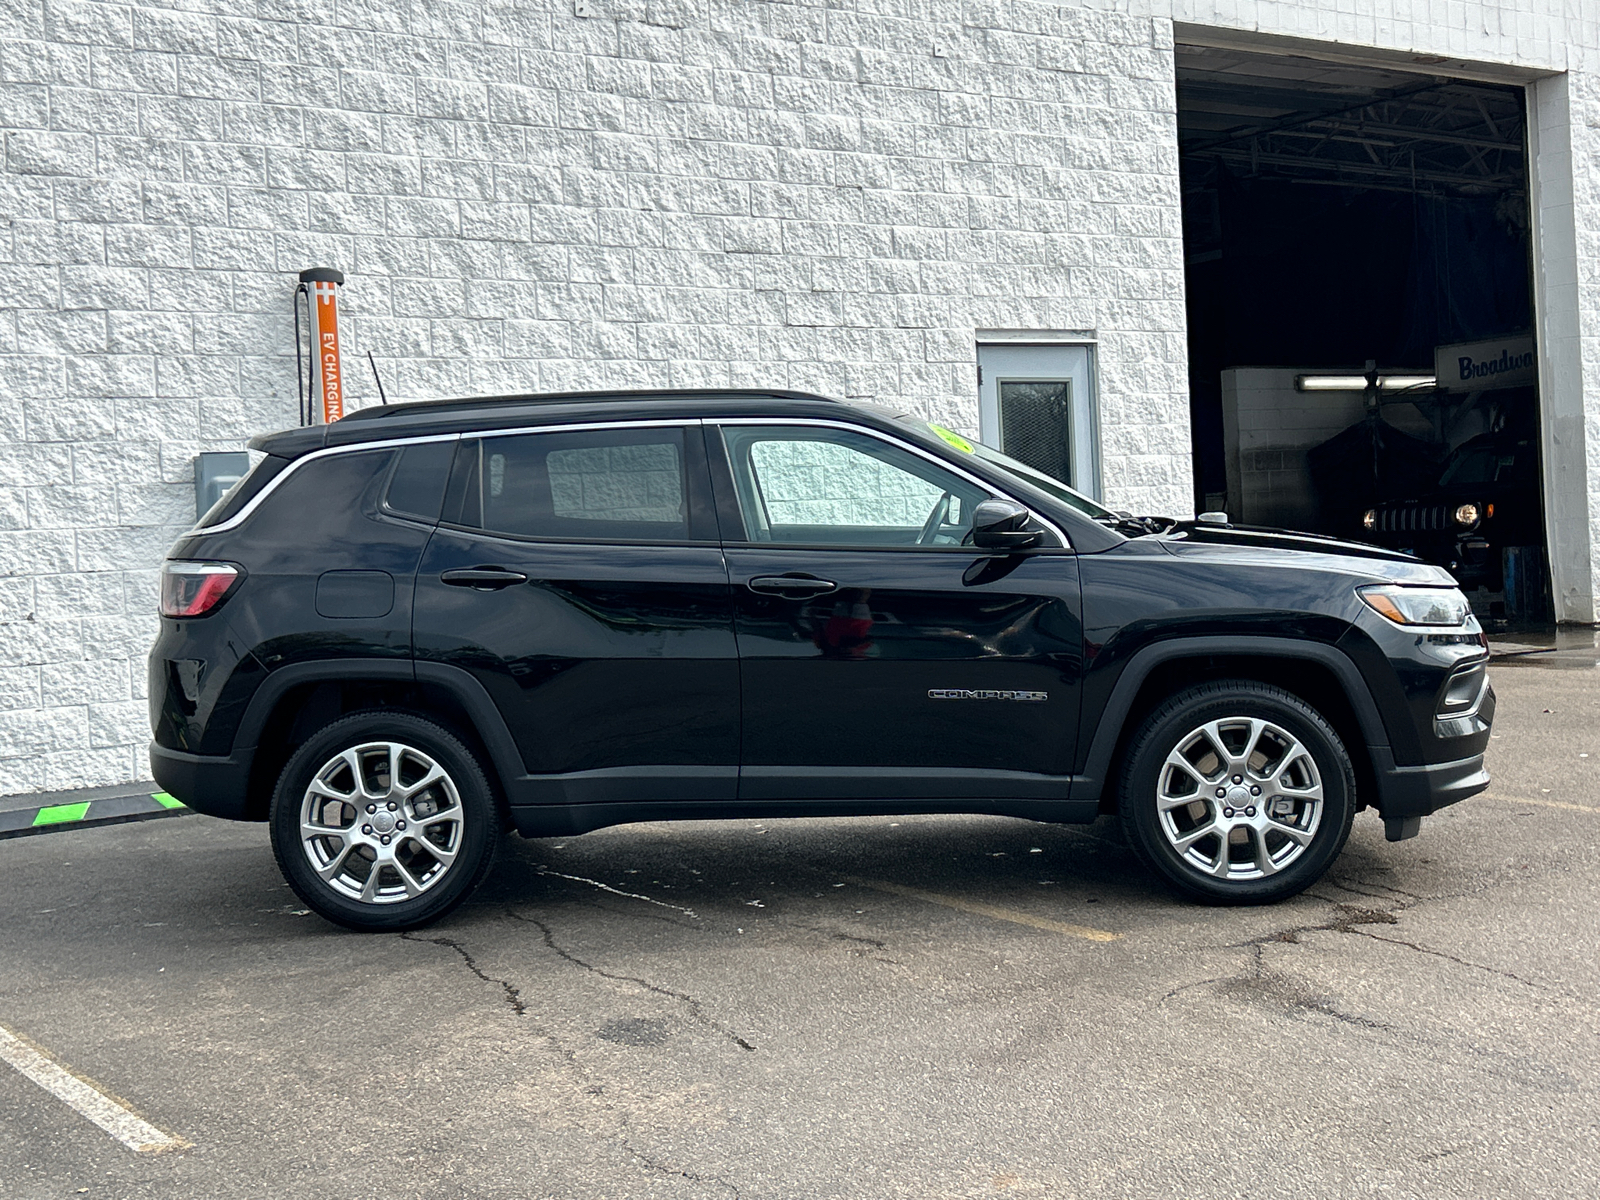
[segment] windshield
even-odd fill
[[[1116,519],[1113,513],[1059,480],[983,444],[974,442],[942,426],[907,416],[900,416],[899,420],[920,430],[931,433],[949,445],[995,466],[1034,488],[1069,505],[1095,519]]]
[[[1455,459],[1444,472],[1440,480],[1440,486],[1482,484],[1496,483],[1515,463],[1515,453],[1503,453],[1491,447],[1472,451]]]

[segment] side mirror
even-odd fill
[[[1038,544],[1042,538],[1042,531],[1025,529],[1032,515],[1027,508],[1008,499],[991,498],[977,505],[973,513],[972,543],[978,548],[1011,551],[1024,549]]]

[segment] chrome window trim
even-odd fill
[[[231,518],[214,526],[191,526],[184,536],[225,532],[238,527],[252,515],[261,504],[304,465],[338,455],[388,449],[437,442],[457,442],[469,438],[481,439],[565,431],[702,426],[791,426],[833,428],[875,438],[951,472],[976,486],[1026,507],[1038,522],[1057,537],[1062,545],[1050,548],[1072,553],[1072,542],[1063,529],[1027,504],[984,479],[916,445],[866,425],[840,420],[801,417],[785,418],[712,418],[676,417],[610,421],[566,422],[396,438],[318,449],[295,459]]]
[[[470,438],[486,438],[572,430],[596,430],[629,428],[704,426],[702,418],[681,417],[674,419],[649,419],[618,421],[566,423],[394,438],[319,449],[295,459],[231,518],[216,525],[191,525],[182,536],[225,532],[239,526],[285,481],[306,464],[333,456],[436,442],[456,442]]]
[[[1074,552],[1071,540],[1054,522],[1039,514],[1034,506],[1019,500],[990,482],[916,445],[866,425],[823,418],[736,418],[707,418],[701,423],[722,426],[739,426],[810,427],[835,428],[874,438],[908,452],[958,476],[996,496],[1007,499],[1028,509],[1033,518],[1057,537],[1062,545],[1044,548],[1069,553]],[[736,544],[771,548],[776,543],[750,542],[746,540]],[[947,551],[953,547],[905,547],[911,549]],[[833,547],[839,549],[877,549],[873,547]],[[975,547],[959,547],[971,551]]]
[[[325,447],[294,459],[232,517],[216,525],[202,526],[198,524],[189,527],[184,536],[224,532],[238,527],[286,480],[293,475],[305,464],[338,455],[393,448],[425,443],[459,441],[463,434],[451,433],[359,443],[348,446]]]
[[[486,439],[507,436],[559,432],[567,430],[599,430],[629,428],[655,428],[701,426],[705,423],[703,418],[681,417],[677,418],[656,418],[610,421],[568,422],[557,424],[507,428],[468,432],[456,435],[464,439],[471,438]]]

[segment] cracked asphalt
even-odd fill
[[[1111,823],[1062,829],[997,818],[935,817],[629,826],[562,841],[507,840],[493,875],[474,901],[437,926],[397,937],[352,935],[303,912],[277,874],[264,830],[191,817],[0,842],[0,1023],[193,1145],[161,1155],[134,1154],[0,1063],[0,1197],[696,1198],[951,1197],[1416,1197],[1580,1194],[1600,1178],[1600,678],[1593,661],[1554,652],[1499,664],[1493,791],[1425,822],[1421,838],[1389,845],[1375,816],[1362,814],[1345,855],[1311,894],[1269,909],[1206,909],[1175,900],[1137,866]]]

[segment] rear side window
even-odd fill
[[[454,440],[419,444],[405,447],[398,458],[385,495],[384,506],[392,512],[433,522],[439,519],[447,482],[456,446]]]
[[[355,544],[352,539],[367,539],[372,528],[366,517],[375,506],[377,490],[386,478],[395,453],[390,449],[341,452],[323,458],[295,460],[301,464],[283,477],[250,520],[250,545],[261,561],[270,561],[279,547],[298,553],[307,553],[309,548]]]
[[[197,522],[196,528],[208,528],[221,524],[235,516],[279,474],[290,465],[292,460],[274,455],[261,455],[244,476],[226,492],[219,499]]]
[[[683,431],[675,427],[538,433],[486,438],[459,447],[444,519],[496,533],[539,538],[640,541],[680,541],[689,539],[687,480]]]

